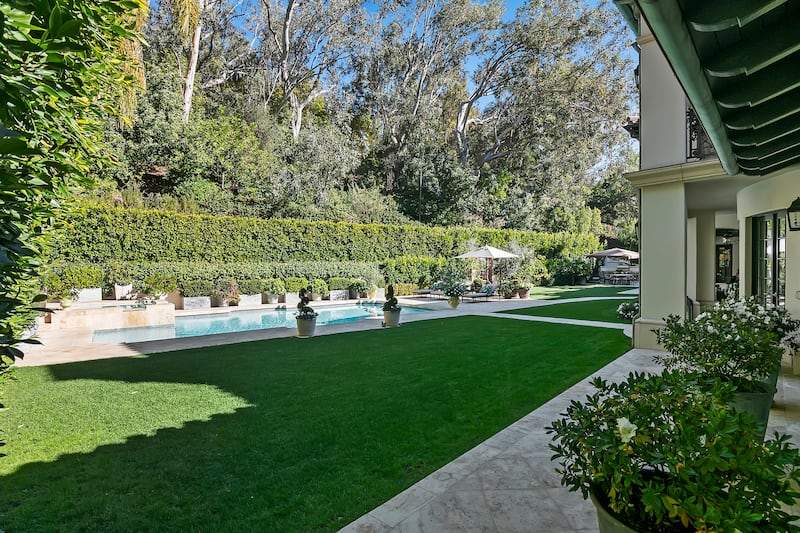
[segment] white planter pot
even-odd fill
[[[296,319],[298,332],[298,338],[304,338],[313,337],[315,333],[316,323],[316,318],[310,319],[300,319]]]
[[[259,294],[254,294],[250,295],[246,294],[240,294],[240,298],[239,305],[242,306],[254,306],[262,304],[262,296],[259,292]]]
[[[321,301],[323,298],[322,294],[318,293],[313,293],[312,291],[311,296],[311,300],[314,301]]]
[[[122,284],[114,284],[114,299],[119,300],[126,299],[130,297],[132,290],[132,285],[130,284],[120,285]]]
[[[384,311],[384,318],[383,327],[395,327],[399,326],[399,324],[401,309],[396,311]]]
[[[276,294],[271,294],[266,293],[262,294],[262,299],[261,303],[271,304],[275,304],[279,302],[280,297]]]
[[[329,299],[333,301],[336,300],[346,300],[349,298],[350,290],[331,290],[330,293]]]
[[[211,296],[200,296],[198,297],[183,297],[183,302],[182,309],[192,309],[211,308]]]
[[[285,295],[285,304],[286,302],[288,308],[288,306],[296,306],[299,301],[300,301],[299,297],[299,293],[295,292],[287,292]]]
[[[94,288],[86,288],[80,289],[77,297],[76,302],[84,303],[89,302],[97,302],[102,301],[102,289],[98,287]]]

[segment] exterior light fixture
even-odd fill
[[[791,231],[796,231],[800,230],[800,196],[794,200],[787,210],[787,218],[788,226]]]

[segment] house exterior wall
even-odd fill
[[[686,98],[669,65],[646,24],[642,20],[641,25],[642,31],[637,41],[640,47],[640,168],[644,170],[685,163],[686,159]]]
[[[737,210],[740,226],[739,266],[740,270],[740,278],[746,289],[745,295],[751,293],[750,280],[752,273],[751,257],[752,251],[750,224],[750,217],[786,209],[796,197],[800,197],[800,166],[795,166],[775,174],[774,177],[742,189],[737,195]],[[800,317],[800,300],[797,295],[800,290],[800,231],[788,231],[786,241],[786,308],[794,317]]]

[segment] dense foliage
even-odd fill
[[[101,143],[102,126],[108,117],[117,115],[121,98],[134,81],[126,52],[130,52],[138,15],[145,12],[146,4],[136,0],[114,2],[18,1],[11,0],[0,4],[0,183],[0,311],[0,367],[21,354],[16,348],[21,331],[31,319],[30,310],[47,235],[53,224],[53,217],[74,187],[87,184],[86,178],[90,164],[101,167],[108,159],[97,151]]]
[[[286,219],[269,220],[198,215],[178,215],[171,213],[112,208],[88,208],[75,212],[56,244],[56,256],[63,261],[82,263],[103,263],[111,261],[200,261],[214,263],[308,261],[360,261],[381,262],[406,256],[446,258],[468,251],[471,243],[489,244],[501,248],[512,245],[533,248],[537,254],[553,258],[581,257],[597,249],[600,243],[594,234],[557,233],[469,228],[440,228],[412,225],[355,224],[340,222],[316,222]],[[415,268],[398,259],[391,266],[396,271]],[[414,276],[401,276],[400,281],[411,280]]]
[[[633,83],[621,54],[627,49],[624,24],[608,2],[585,6],[571,0],[527,0],[514,14],[506,13],[500,1],[434,0],[411,2],[344,0],[273,0],[241,4],[230,1],[164,0],[156,4],[147,25],[144,63],[148,87],[139,97],[132,128],[109,124],[106,133],[109,151],[119,156],[119,167],[96,169],[103,185],[86,194],[89,201],[202,214],[400,224],[414,221],[432,225],[479,225],[491,227],[604,234],[634,245],[635,195],[620,174],[636,166],[629,140],[620,126],[627,114]]]

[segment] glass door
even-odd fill
[[[785,287],[786,275],[785,271],[786,257],[786,222],[785,211],[758,216],[753,218],[753,281],[752,285],[753,295],[757,297],[762,304],[769,307],[785,308]]]

